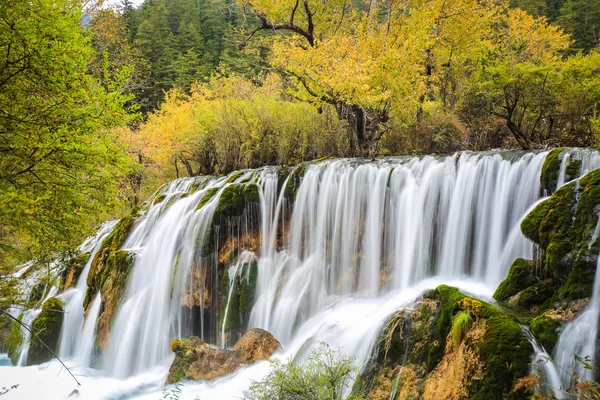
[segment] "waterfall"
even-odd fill
[[[99,311],[100,304],[97,304],[96,317],[93,317],[94,321],[93,324],[85,322],[86,326],[91,326],[91,335],[82,335],[82,330],[84,327],[84,311],[83,304],[87,289],[87,279],[94,257],[100,248],[105,238],[111,233],[117,222],[118,221],[110,221],[101,226],[95,236],[88,238],[79,248],[79,253],[86,253],[90,252],[90,256],[84,267],[82,272],[78,279],[75,287],[67,290],[60,296],[65,301],[64,316],[59,345],[58,352],[59,357],[66,358],[77,356],[82,366],[88,366],[90,359],[90,353],[93,347],[95,320]]]
[[[533,258],[532,244],[520,234],[520,221],[541,198],[540,174],[547,152],[466,152],[449,156],[393,157],[372,160],[338,159],[304,164],[284,173],[275,166],[233,173],[225,177],[181,178],[161,188],[144,206],[121,248],[135,258],[125,288],[111,323],[108,342],[102,353],[102,372],[109,382],[132,382],[157,368],[161,371],[157,380],[162,385],[172,354],[170,340],[195,335],[212,345],[226,347],[229,340],[224,322],[233,310],[234,285],[251,259],[258,267],[254,307],[244,318],[242,332],[255,326],[269,331],[283,344],[284,352],[275,356],[299,359],[321,341],[343,349],[361,368],[369,356],[377,333],[395,311],[413,305],[424,291],[443,283],[453,285],[470,294],[489,299],[516,257]],[[77,363],[91,365],[96,321],[101,310],[101,297],[97,293],[83,318],[83,301],[89,264],[74,287],[62,295],[68,307],[60,343],[60,355],[78,355]],[[259,362],[217,382],[195,385],[200,398],[229,398],[241,395],[251,380],[263,377],[269,366]],[[245,215],[218,220],[215,216],[223,194],[232,184],[239,188],[249,182],[258,185],[258,204],[246,205]],[[204,251],[205,244],[217,250],[223,237],[241,239],[249,220],[256,220],[259,243],[250,251],[241,245],[234,257],[219,262],[219,254]],[[580,173],[600,166],[598,153],[568,149],[559,172],[561,182],[566,182],[569,160],[581,160]],[[600,284],[596,282],[593,299],[585,313],[595,312],[596,326],[583,314],[572,323],[593,332],[597,327]],[[101,229],[86,248],[94,255],[105,236]],[[229,290],[219,293],[223,266],[228,268]],[[545,373],[552,384],[558,380],[556,370],[549,364]],[[548,355],[532,338],[538,360]]]
[[[133,251],[137,254],[123,301],[114,321],[105,358],[105,367],[110,375],[121,378],[144,371],[159,364],[167,364],[172,356],[169,343],[172,338],[181,337],[186,324],[182,312],[180,301],[184,296],[192,267],[202,263],[196,250],[203,245],[221,194],[228,185],[251,178],[254,172],[248,171],[230,182],[225,178],[213,179],[203,183],[203,187],[189,195],[193,179],[179,180],[170,185],[163,193],[166,197],[161,203],[151,205],[144,219],[135,228],[124,244],[123,249]],[[197,210],[198,202],[214,188],[218,191],[203,207]]]
[[[273,333],[284,345],[291,341],[298,325],[329,305],[337,298],[354,295],[377,297],[396,290],[407,289],[427,278],[441,277],[447,280],[466,279],[486,283],[492,290],[504,277],[513,259],[499,265],[503,253],[531,258],[531,245],[517,232],[520,219],[540,195],[539,174],[546,154],[487,154],[463,153],[457,161],[455,157],[436,158],[432,157],[387,159],[369,163],[346,160],[327,161],[307,166],[294,203],[288,234],[288,246],[277,254],[270,252],[262,254],[259,260],[258,298],[250,319],[250,327],[261,327]]]

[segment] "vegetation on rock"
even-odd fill
[[[62,324],[64,317],[64,302],[54,297],[45,301],[40,313],[32,323],[31,328],[33,334],[30,340],[30,346],[27,361],[27,365],[39,364],[48,361],[54,356],[46,347],[47,346],[55,352],[57,351],[58,347]]]
[[[170,384],[178,382],[184,379],[193,380],[213,380],[231,373],[244,365],[267,359],[277,350],[281,347],[280,343],[269,333],[261,329],[254,328],[243,335],[232,350],[215,349],[208,344],[203,342],[197,337],[193,336],[188,339],[172,340],[171,347],[175,354],[175,358],[170,368],[166,383]]]
[[[533,349],[517,323],[500,309],[486,303],[463,294],[455,288],[440,286],[425,299],[412,311],[401,311],[394,316],[381,333],[372,361],[360,378],[355,389],[357,393],[367,398],[388,398],[400,369],[403,371],[398,379],[397,390],[421,398],[454,398],[461,397],[479,399],[526,398],[524,393],[512,391],[516,382],[528,374],[530,359]],[[406,369],[407,376],[402,375]]]

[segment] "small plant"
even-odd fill
[[[253,381],[250,387],[250,394],[247,398],[254,400],[283,400],[300,399],[323,400],[342,400],[345,391],[351,383],[351,378],[356,369],[352,364],[353,359],[345,355],[341,350],[333,351],[327,344],[321,343],[321,348],[312,350],[308,357],[301,363],[291,359],[284,364],[279,360],[271,360],[271,371],[262,381]]]
[[[182,382],[178,382],[173,385],[168,386],[163,390],[161,400],[179,400],[182,390],[183,383]]]
[[[472,324],[473,320],[470,313],[467,311],[460,311],[455,315],[453,320],[450,334],[453,347],[457,349],[462,341],[467,332],[470,328]]]

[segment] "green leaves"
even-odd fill
[[[116,74],[108,84],[102,85],[88,73],[88,64],[94,56],[89,37],[80,26],[81,4],[65,0],[36,0],[29,2],[4,0],[0,12],[0,144],[0,254],[3,261],[8,262],[7,256],[28,257],[73,246],[89,229],[97,216],[115,204],[115,181],[126,164],[122,152],[108,132],[111,127],[126,122],[129,117],[123,109],[128,98],[121,94],[126,72]]]

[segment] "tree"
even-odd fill
[[[24,253],[29,257],[71,246],[90,226],[99,213],[115,204],[114,182],[123,164],[122,152],[108,131],[110,127],[123,123],[128,119],[124,106],[128,98],[121,94],[125,76],[121,75],[103,85],[88,74],[88,65],[94,56],[89,36],[80,26],[82,3],[65,0],[36,0],[25,2],[14,0],[3,0],[0,10],[0,180],[0,257],[7,265]]]

